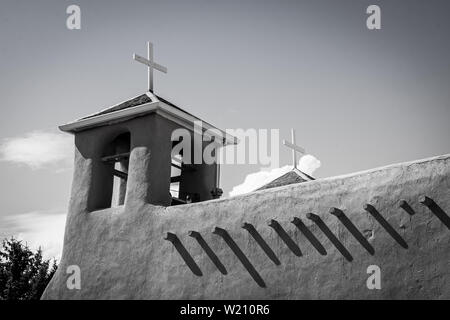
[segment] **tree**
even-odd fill
[[[36,252],[32,252],[27,245],[16,239],[12,238],[3,240],[0,249],[0,300],[36,300],[40,298],[48,283],[57,269],[57,265],[55,259],[51,265],[49,260],[43,259],[41,247]]]

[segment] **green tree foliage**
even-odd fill
[[[43,259],[40,247],[36,252],[32,252],[27,245],[16,239],[12,238],[3,240],[0,249],[0,300],[35,300],[40,298],[47,285],[57,268],[55,259],[51,265],[49,260]]]

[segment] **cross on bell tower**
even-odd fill
[[[153,61],[153,45],[151,42],[147,42],[147,59],[136,54],[133,55],[133,59],[143,64],[148,66],[148,91],[153,92],[153,69],[155,69],[161,72],[166,73],[167,73],[167,68]]]

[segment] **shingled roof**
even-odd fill
[[[295,168],[294,169],[279,177],[265,185],[261,187],[256,190],[255,191],[273,188],[287,185],[305,182],[313,180],[315,180],[314,178],[299,170]]]
[[[105,114],[110,113],[121,110],[133,107],[147,103],[153,102],[151,98],[146,94],[143,94],[136,97],[121,103],[105,109],[93,114],[87,116],[80,119],[86,119]]]
[[[201,121],[204,130],[213,129],[217,129],[221,131],[225,144],[236,144],[238,139],[217,128],[205,121],[177,106],[165,99],[150,92],[145,93],[118,104],[112,106],[59,127],[62,131],[69,132],[76,132],[103,125],[115,122],[122,121],[135,117],[154,112],[167,117],[172,120],[176,121],[186,127],[193,127],[194,121]]]
[[[150,92],[146,93],[138,96],[116,105],[107,108],[98,112],[82,118],[80,119],[86,119],[101,115],[102,115],[130,108],[149,103],[159,101],[171,106],[177,109],[182,112],[194,117],[197,118],[197,117],[163,98]]]

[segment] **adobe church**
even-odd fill
[[[186,152],[173,153],[173,146],[181,141],[172,139],[172,134],[177,128],[195,132],[195,122],[201,121],[205,131],[221,133],[210,138],[219,147],[238,143],[237,139],[155,94],[153,88],[153,69],[167,73],[166,68],[153,61],[153,47],[149,42],[147,59],[135,54],[134,59],[148,67],[148,91],[136,97],[60,127],[62,131],[73,134],[75,143],[75,166],[61,261],[57,271],[43,294],[42,299],[415,299],[450,299],[450,249],[450,154],[346,175],[316,180],[295,168],[284,176],[249,194],[230,198],[221,197],[219,164],[215,163],[193,163]],[[382,277],[381,288],[371,288],[367,284],[369,266],[378,266]],[[80,288],[68,286],[71,265],[80,267]],[[192,148],[204,149],[207,144],[191,141]],[[294,139],[292,144],[294,160],[296,149]]]

